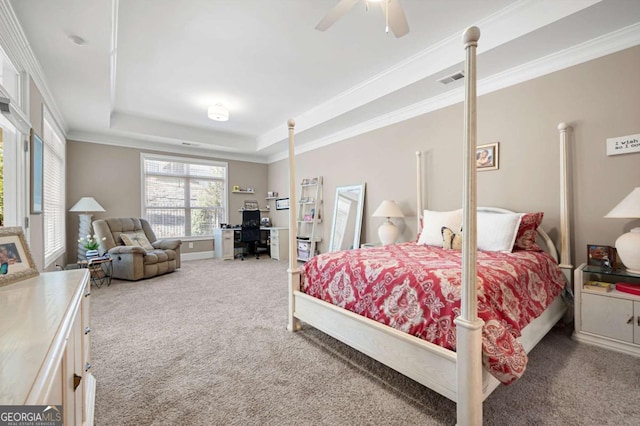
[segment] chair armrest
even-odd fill
[[[133,254],[138,253],[142,255],[146,255],[146,249],[145,251],[142,247],[136,246],[127,246],[121,245],[123,246],[117,246],[112,248],[107,252],[111,255],[122,254]]]
[[[152,243],[152,246],[157,249],[167,250],[167,249],[171,250],[175,250],[181,246],[182,242],[181,240],[177,239],[162,239],[160,240],[156,240],[156,241]]]

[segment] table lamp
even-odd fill
[[[615,242],[615,246],[621,261],[626,267],[628,272],[636,274],[640,274],[640,227],[635,227],[628,232],[620,236]],[[607,218],[617,218],[636,219],[640,218],[640,187],[637,187],[616,206],[604,217]]]
[[[378,229],[378,234],[380,241],[383,245],[388,245],[396,242],[399,232],[398,228],[391,222],[390,218],[395,217],[404,217],[404,215],[396,204],[394,200],[384,200],[371,216],[376,217],[386,217],[387,221],[382,224]]]
[[[79,230],[77,259],[80,261],[85,260],[87,250],[84,245],[80,240],[86,239],[88,235],[93,235],[92,231],[91,220],[92,216],[91,212],[105,212],[104,208],[92,197],[83,197],[68,211],[73,212],[81,212],[79,215]]]

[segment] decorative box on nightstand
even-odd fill
[[[640,276],[629,273],[623,269],[608,271],[598,267],[582,264],[575,272],[575,326],[574,339],[602,347],[640,357],[640,296],[616,290],[614,284],[612,291],[596,291],[583,287],[586,282],[593,281],[616,284],[621,283],[636,285],[640,288]]]

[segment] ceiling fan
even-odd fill
[[[367,11],[369,8],[369,3],[379,3],[385,13],[386,27],[386,32],[392,31],[397,38],[404,36],[409,32],[407,20],[399,0],[340,0],[316,26],[316,30],[324,31],[326,30],[349,11],[357,2],[364,1]]]

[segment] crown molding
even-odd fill
[[[77,131],[71,131],[67,138],[68,140],[86,143],[90,143],[151,151],[172,153],[192,156],[195,155],[215,159],[240,161],[264,164],[268,160],[263,156],[250,154],[232,153],[211,149],[207,149],[200,146],[185,146],[154,140],[155,141],[137,139],[121,135],[111,135],[93,132]]]
[[[31,78],[40,92],[48,109],[56,123],[66,137],[68,130],[65,120],[47,84],[45,75],[41,67],[39,62],[36,58],[17,18],[9,0],[0,0],[0,43],[16,66],[22,71],[26,72]],[[29,111],[24,112],[29,115]]]
[[[477,84],[477,91],[479,95],[487,94],[505,88],[583,63],[629,48],[640,45],[640,22],[621,29],[515,67],[505,71],[480,80]],[[325,137],[302,144],[296,148],[296,154],[307,152],[403,121],[464,101],[464,88],[460,87],[442,94],[357,124]],[[272,155],[268,157],[268,162],[272,163],[288,157],[288,153],[283,151]]]
[[[460,49],[461,42],[460,35],[463,31],[458,31],[453,34],[388,69],[324,102],[294,118],[300,132],[310,129],[375,100],[457,64],[462,60]],[[486,35],[478,49],[478,54],[488,51],[600,2],[602,0],[578,0],[570,2],[542,2],[538,0],[521,0],[475,23]],[[258,151],[287,138],[287,132],[284,126],[280,126],[257,137],[257,147]]]

